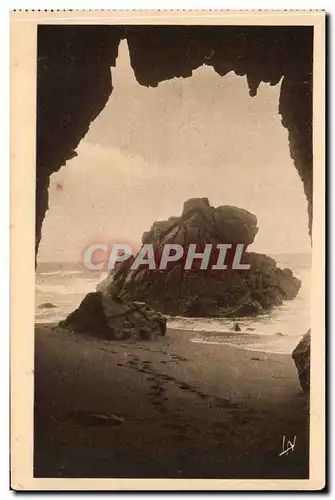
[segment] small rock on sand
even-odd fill
[[[293,359],[296,365],[301,386],[304,391],[309,391],[310,385],[310,340],[311,330],[309,329],[308,331],[302,338],[294,350],[292,354]]]

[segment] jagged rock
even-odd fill
[[[215,304],[212,303],[210,299],[203,298],[197,297],[199,296],[194,296],[182,301],[180,308],[182,316],[193,317],[203,317],[209,315],[210,310],[214,316],[215,314]]]
[[[44,302],[46,303],[42,303],[38,305],[38,308],[41,309],[48,309],[57,308],[57,306],[49,302]]]
[[[36,245],[37,251],[41,235],[42,222],[48,207],[49,176],[60,169],[71,158],[76,155],[77,146],[107,102],[112,91],[111,67],[115,65],[120,40],[126,37],[130,54],[131,64],[139,84],[155,87],[162,81],[176,77],[190,77],[193,70],[204,64],[211,65],[218,75],[222,76],[232,71],[247,78],[250,95],[256,95],[260,82],[269,82],[273,86],[281,80],[279,108],[283,126],[287,128],[291,155],[303,184],[308,203],[309,225],[310,231],[312,220],[313,180],[312,124],[313,120],[313,26],[282,26],[269,29],[260,29],[254,26],[236,26],[232,27],[220,26],[168,26],[157,29],[153,26],[105,26],[73,26],[45,25],[39,30],[38,45],[37,75],[39,95],[37,108]],[[229,174],[224,165],[219,167],[220,175]],[[57,73],[57,85],[53,84]]]
[[[175,243],[183,245],[194,243],[202,246],[207,243],[220,243],[243,244],[248,245],[253,242],[258,230],[256,217],[248,211],[232,206],[220,206],[216,208],[211,206],[207,198],[193,198],[186,201],[184,204],[182,213],[180,217],[171,217],[166,221],[155,221],[150,230],[144,233],[142,239],[142,243],[152,243],[157,249],[168,243]]]
[[[310,338],[311,330],[309,329],[307,333],[303,337],[300,341],[297,346],[293,351],[292,356],[294,361],[297,368],[299,378],[301,386],[304,391],[309,391],[310,387]]]
[[[110,339],[126,339],[130,337],[138,337],[142,339],[150,339],[154,338],[158,335],[165,335],[166,329],[166,318],[145,303],[141,302],[127,302],[113,298],[110,294],[99,291],[87,295],[76,310],[69,314],[67,318],[59,323],[59,326],[69,329],[72,331],[89,333],[95,336]]]
[[[262,311],[262,308],[258,302],[250,300],[250,301],[245,302],[240,304],[235,308],[231,310],[226,312],[226,316],[229,317],[250,317],[259,315]]]
[[[274,259],[266,255],[244,251],[242,258],[243,263],[250,264],[250,269],[246,270],[231,269],[237,243],[243,244],[245,249],[253,242],[258,229],[255,215],[243,209],[227,205],[216,207],[211,206],[207,198],[195,198],[185,201],[181,217],[171,217],[167,220],[154,222],[150,230],[142,235],[143,244],[152,243],[158,265],[165,244],[172,243],[181,245],[185,251],[182,259],[168,263],[166,270],[151,270],[146,266],[141,266],[137,269],[130,270],[130,260],[121,263],[122,272],[117,269],[111,273],[105,281],[99,285],[99,289],[116,289],[118,294],[127,301],[142,300],[161,312],[172,315],[218,317],[232,317],[255,316],[281,304],[283,300],[293,299],[298,293],[301,283],[289,269],[279,269]],[[227,243],[232,244],[232,249],[227,251],[225,262],[229,267],[225,270],[213,270],[211,265],[216,263],[218,254],[212,251],[213,261],[206,270],[200,270],[198,263],[189,270],[185,269],[185,255],[191,243],[196,244],[197,248],[204,249],[207,243],[212,243],[214,250],[218,244]]]

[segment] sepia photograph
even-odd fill
[[[47,21],[18,13],[12,16],[12,43],[24,35],[24,22],[30,22],[35,43],[30,86],[18,90],[34,112],[30,138],[35,136],[29,183],[32,189],[28,219],[29,231],[32,298],[26,299],[31,315],[28,357],[32,363],[29,378],[31,402],[30,425],[32,480],[55,479],[238,480],[248,480],[247,489],[253,489],[253,480],[268,480],[268,489],[280,489],[282,480],[305,480],[305,487],[291,481],[292,489],[308,489],[311,480],[312,432],[319,433],[322,469],[324,438],[322,397],[324,380],[324,277],[322,267],[323,252],[324,160],[323,98],[324,12],[305,14],[301,19],[288,12],[260,17],[250,11],[246,17],[218,15],[213,23],[195,17],[187,23],[181,15],[168,22],[161,13],[159,21],[112,16],[109,21],[66,19],[49,14]],[[20,364],[18,335],[13,341],[12,354]],[[14,418],[20,407],[14,404]]]

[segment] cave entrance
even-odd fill
[[[183,202],[190,197],[207,197],[212,205],[234,205],[253,212],[258,218],[259,232],[251,249],[272,255],[288,253],[304,253],[309,251],[307,202],[303,190],[303,185],[290,157],[288,132],[282,125],[278,107],[281,81],[275,87],[261,82],[257,96],[250,98],[246,77],[230,73],[223,77],[217,74],[211,66],[204,65],[195,70],[191,78],[176,78],[162,82],[155,88],[138,85],[130,64],[127,41],[120,42],[116,66],[112,73],[113,91],[107,104],[77,148],[78,156],[52,175],[49,190],[49,210],[44,221],[38,261],[79,261],[86,247],[93,242],[127,242],[138,249],[142,233],[150,228],[152,223],[181,213]]]

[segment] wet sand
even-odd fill
[[[168,329],[167,335],[155,341],[105,341],[67,332],[51,325],[37,325],[36,330],[35,359],[35,446],[34,461],[36,477],[90,477],[231,478],[308,478],[308,402],[300,387],[294,363],[289,355],[248,351],[226,345],[204,345],[191,342],[194,332]],[[282,455],[284,435],[286,440],[295,441],[295,448]]]

